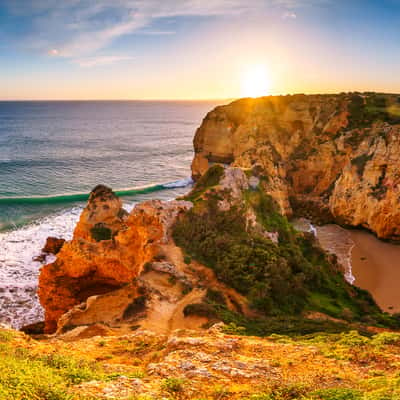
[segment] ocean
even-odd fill
[[[43,314],[36,295],[38,274],[41,264],[32,260],[39,254],[48,236],[57,236],[69,239],[91,189],[98,184],[104,184],[113,188],[121,197],[128,211],[139,201],[155,198],[165,200],[174,198],[188,191],[190,187],[190,165],[193,155],[193,136],[202,119],[218,103],[214,101],[189,101],[185,102],[163,101],[58,101],[54,102],[0,102],[0,322],[17,328],[42,319]]]

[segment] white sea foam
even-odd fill
[[[36,296],[38,276],[41,263],[32,260],[41,253],[40,252],[45,243],[47,237],[51,236],[62,237],[68,240],[72,237],[73,230],[79,218],[81,208],[76,207],[55,215],[46,217],[24,227],[10,231],[0,233],[0,323],[5,323],[15,328],[43,319],[43,311]],[[51,255],[45,262],[51,262],[55,259]]]
[[[310,222],[309,227],[309,232],[311,232],[316,238],[317,236],[317,231],[316,227],[312,224]]]
[[[192,178],[188,177],[190,178],[185,178],[177,181],[165,184],[162,185],[166,188],[176,188],[185,187],[191,185],[193,182]]]
[[[60,237],[68,240],[72,239],[73,232],[83,207],[75,207],[56,214],[45,217],[30,224],[10,231],[0,232],[0,322],[18,329],[25,325],[42,320],[44,316],[37,295],[38,277],[42,263],[32,260],[40,254],[48,236]],[[169,184],[171,188],[185,187],[191,182],[187,179]],[[124,208],[130,213],[134,207],[136,202],[124,203]],[[55,258],[52,254],[46,257],[45,264],[53,262]],[[166,201],[175,197],[171,196]]]
[[[32,259],[40,254],[48,236],[61,237],[67,240],[71,239],[82,209],[81,207],[74,207],[58,214],[47,216],[28,225],[14,230],[0,233],[0,322],[18,329],[23,326],[43,319],[43,310],[36,295],[40,268],[43,264]],[[135,202],[124,203],[124,208],[129,212],[133,209]],[[47,255],[45,264],[55,261],[55,256]]]

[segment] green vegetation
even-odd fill
[[[209,304],[203,303],[192,303],[194,304],[189,304],[184,308],[183,312],[185,317],[192,315],[193,315],[214,319],[218,316],[213,306]]]
[[[26,348],[22,347],[17,347],[11,344],[12,334],[6,331],[2,331],[0,337],[0,399],[25,400],[59,400],[82,399],[84,397],[72,396],[69,392],[69,387],[82,382],[97,379],[109,380],[113,378],[108,376],[96,365],[85,361],[63,356],[56,354],[38,355],[31,352]]]
[[[247,328],[245,332],[266,334],[273,327],[276,331],[291,334],[307,333],[327,329],[331,332],[345,330],[346,323],[321,322],[306,320],[299,316],[301,312],[318,311],[340,319],[384,326],[397,326],[398,322],[387,314],[381,312],[368,292],[349,285],[345,280],[341,269],[334,261],[330,260],[316,243],[312,235],[298,233],[279,211],[278,207],[270,196],[266,195],[261,189],[246,191],[242,205],[233,205],[226,212],[218,208],[219,194],[212,190],[203,193],[201,203],[195,201],[194,207],[178,220],[173,229],[174,241],[190,256],[213,269],[220,280],[247,297],[252,307],[265,316],[255,321],[248,321],[239,314],[232,313],[221,301],[209,296],[205,299],[205,305],[191,305],[186,312],[193,314],[199,311],[202,315],[214,316],[211,306],[220,320]],[[247,229],[245,214],[248,207],[255,211],[258,223],[268,232],[279,232],[279,243],[274,243],[257,229]],[[224,197],[229,200],[229,193],[224,193]]]
[[[323,389],[315,391],[310,394],[310,399],[321,400],[362,400],[362,395],[359,390],[343,388],[333,388],[329,389]]]
[[[184,389],[184,383],[185,383],[183,379],[173,378],[168,378],[163,381],[162,385],[162,389],[172,395],[177,394],[183,391]]]
[[[192,260],[190,256],[186,255],[184,257],[184,263],[188,265],[190,264]]]
[[[98,242],[104,240],[110,240],[112,237],[112,233],[111,229],[107,227],[102,223],[98,223],[92,228],[90,230],[92,238]]]
[[[191,201],[198,198],[205,192],[212,187],[218,184],[223,174],[224,169],[221,165],[217,164],[208,169],[208,170],[196,183],[195,188],[194,186],[193,190],[183,199]]]
[[[391,400],[400,398],[400,382],[399,365],[400,334],[392,332],[374,334],[370,331],[361,334],[356,331],[333,333],[322,332],[293,337],[280,334],[271,334],[266,339],[229,337],[202,332],[179,331],[176,342],[163,335],[143,334],[136,336],[94,338],[75,342],[64,342],[55,340],[35,341],[17,332],[0,330],[0,400],[93,400],[107,397],[131,400],[157,400],[162,399],[199,400]],[[260,378],[249,380],[212,368],[220,363],[228,369],[241,368],[245,371],[265,374]],[[243,329],[232,323],[225,327],[225,334],[242,334]],[[159,373],[143,374],[148,365],[153,365]],[[139,386],[130,383],[131,379],[140,382]],[[193,375],[197,371],[202,371],[206,375]]]
[[[354,94],[351,96],[348,108],[349,110],[349,127],[353,129],[356,128],[362,128],[368,126],[377,121],[382,121],[394,124],[400,122],[400,108],[398,102],[394,96],[372,93],[362,96],[358,94]]]

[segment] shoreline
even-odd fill
[[[384,311],[392,313],[400,312],[400,292],[398,289],[398,282],[400,282],[400,245],[387,242],[381,240],[371,233],[367,231],[358,229],[347,229],[335,224],[329,224],[315,227],[306,219],[303,218],[293,221],[297,229],[314,233],[323,249],[337,256],[339,263],[343,265],[345,278],[349,283],[369,291],[380,308]]]
[[[400,293],[398,287],[398,282],[400,282],[400,246],[379,240],[372,234],[368,232],[360,230],[349,230],[350,237],[354,241],[355,245],[352,250],[351,257],[352,268],[355,279],[355,285],[363,289],[370,291],[378,305],[385,311],[393,313],[400,312]]]
[[[339,263],[343,265],[345,269],[344,275],[346,280],[353,285],[356,278],[353,273],[352,258],[352,252],[355,246],[355,242],[352,239],[349,231],[336,224],[328,224],[316,228],[317,232],[316,236],[322,247],[327,251],[336,254]]]

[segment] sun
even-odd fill
[[[262,65],[254,65],[245,70],[243,75],[242,82],[242,97],[260,97],[265,96],[269,94],[269,85],[270,83],[266,66]]]

